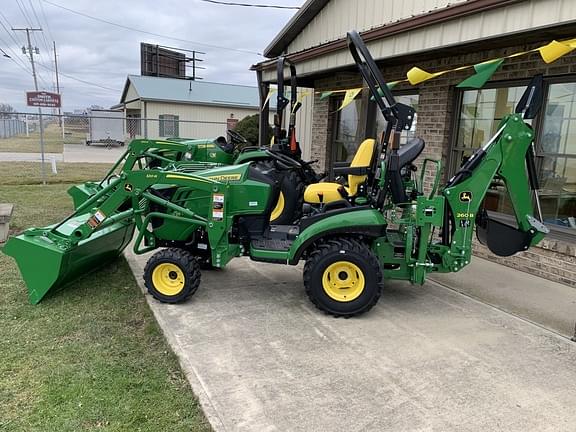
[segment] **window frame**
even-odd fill
[[[169,138],[175,137],[179,137],[179,115],[173,114],[160,114],[158,117],[159,124],[158,125],[158,136],[162,138],[168,137]],[[176,133],[172,135],[166,135],[166,123],[170,123],[169,122],[173,124],[173,131]],[[165,118],[169,116],[171,118]]]
[[[380,143],[380,138],[377,134],[377,116],[381,114],[376,102],[371,99],[371,93],[368,91],[362,91],[362,105],[358,117],[358,126],[362,132],[362,139],[375,138],[378,143]],[[329,150],[327,161],[330,163],[328,167],[330,174],[336,162],[335,160],[336,154],[334,150],[337,142],[338,127],[341,116],[341,112],[338,108],[344,99],[344,95],[338,94],[329,98],[329,113],[336,113],[330,129]],[[420,90],[418,86],[411,89],[393,90],[392,92],[394,96],[406,96],[415,95],[420,97]]]
[[[543,156],[576,159],[576,155],[570,155],[562,153],[555,154],[542,152],[541,143],[545,114],[546,109],[550,92],[550,85],[554,84],[571,83],[576,83],[576,74],[569,74],[565,75],[558,75],[544,76],[543,91],[543,104],[540,111],[533,121],[532,125],[535,132],[534,145],[537,166],[536,167],[538,173],[540,170]],[[468,148],[456,147],[456,142],[458,138],[458,130],[461,119],[461,110],[464,92],[471,89],[461,89],[456,87],[452,107],[453,114],[450,129],[450,138],[447,162],[445,173],[445,180],[451,177],[458,168],[453,165],[458,162],[455,156]],[[550,230],[549,237],[556,240],[566,241],[572,243],[576,243],[576,234],[575,230],[553,224],[545,224]],[[525,79],[503,80],[499,81],[489,82],[479,90],[504,88],[509,87],[527,86],[532,78]],[[509,223],[516,222],[513,216],[498,212],[490,211],[490,215],[498,220]]]

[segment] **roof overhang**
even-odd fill
[[[520,45],[554,39],[574,37],[574,25],[576,17],[567,16],[564,22],[547,22],[540,26],[520,25],[510,26],[510,33],[486,32],[472,38],[464,38],[451,43],[434,44],[427,36],[441,30],[441,26],[446,25],[472,28],[481,15],[483,22],[503,15],[509,20],[515,19],[515,15],[510,13],[510,8],[519,9],[526,0],[472,0],[427,13],[361,32],[362,37],[378,62],[382,64],[401,64],[405,62],[414,62],[441,57],[469,53],[471,49],[481,50],[486,49],[486,43],[490,42],[490,48],[501,48],[513,44]],[[297,65],[299,82],[308,83],[330,73],[345,70],[356,70],[351,57],[348,53],[346,39],[339,39],[285,56]],[[263,71],[263,82],[276,82],[273,72],[276,63],[274,58],[252,66],[252,70]],[[416,34],[422,46],[411,45],[410,36]],[[395,46],[409,46],[410,50],[394,50]],[[505,15],[498,9],[508,7]]]
[[[276,57],[282,54],[291,41],[299,34],[320,11],[330,0],[307,0],[300,8],[298,11],[275,37],[269,45],[265,49],[263,54],[267,57]]]

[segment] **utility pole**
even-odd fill
[[[32,46],[30,36],[30,31],[42,31],[42,28],[12,28],[13,31],[26,31],[27,41],[28,45],[27,50],[29,54],[31,63],[34,82],[36,92],[38,92],[38,86],[34,60],[33,52],[39,53],[39,49],[36,47],[34,52]],[[40,134],[41,160],[41,165],[43,184],[46,184],[45,157],[44,148],[44,132],[43,127],[42,112],[40,107],[38,107]],[[23,47],[23,51],[26,55],[26,47]]]
[[[54,62],[55,67],[56,85],[56,91],[59,95],[60,93],[59,80],[58,65],[55,40],[54,42],[53,40]],[[62,138],[64,141],[64,126],[61,111],[61,107],[58,107],[59,124],[60,124],[62,134]]]

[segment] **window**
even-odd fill
[[[338,112],[335,133],[333,159],[334,162],[351,162],[358,147],[364,138],[361,134],[359,124],[363,102],[362,98],[358,98],[343,109]],[[339,98],[338,107],[343,99]]]
[[[418,110],[419,94],[406,94],[402,95],[395,95],[396,101],[411,107],[417,110],[412,123],[412,127],[407,131],[403,131],[400,140],[400,145],[404,144],[411,138],[416,137],[416,127],[418,114]],[[383,131],[385,130],[387,123],[380,111],[376,108],[376,136],[380,137]]]
[[[540,185],[540,195],[544,220],[548,224],[569,228],[576,232],[576,89],[576,83],[553,83],[549,86],[539,140],[536,145]]]
[[[335,128],[335,136],[333,146],[333,162],[350,162],[353,158],[358,147],[364,139],[368,137],[379,138],[386,126],[386,122],[381,113],[377,108],[375,102],[370,102],[368,109],[365,98],[358,98],[346,107],[338,112]],[[403,103],[416,109],[417,111],[419,95],[415,94],[405,94],[401,95],[395,95],[397,102]],[[415,131],[417,120],[416,116],[410,130],[402,133],[401,141],[401,145],[405,143],[409,138],[415,136]],[[339,106],[343,98],[334,99],[332,106]],[[366,119],[366,125],[361,124],[363,118]],[[363,111],[367,109],[367,114]]]
[[[522,85],[512,87],[488,88],[477,90],[466,90],[461,93],[461,102],[455,142],[452,149],[450,169],[450,175],[454,174],[465,160],[472,155],[475,149],[479,148],[490,139],[497,130],[499,123],[504,116],[513,112],[525,89]],[[504,184],[494,183],[488,192],[485,201],[485,207],[489,210],[512,215],[513,209]]]
[[[576,82],[548,82],[546,88],[546,97],[538,118],[534,120],[536,132],[535,148],[537,157],[536,161],[541,190],[539,192],[544,221],[550,226],[576,231]],[[501,119],[513,111],[525,89],[524,85],[461,91],[459,97],[459,114],[452,146],[449,170],[451,175],[457,171],[463,161],[494,134]],[[486,196],[485,205],[487,209],[506,215],[514,215],[504,184],[494,183]]]
[[[159,115],[159,137],[179,137],[179,116],[167,114],[162,114],[164,115]]]

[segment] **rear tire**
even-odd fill
[[[260,161],[255,164],[257,169],[266,170],[274,170],[276,177],[280,184],[280,194],[278,199],[273,208],[270,219],[270,224],[277,225],[287,225],[292,224],[301,218],[305,186],[307,186],[295,170],[280,170],[276,168],[273,161],[265,160],[267,161]]]
[[[353,239],[340,238],[330,240],[321,244],[309,255],[304,268],[304,283],[307,295],[315,306],[326,313],[338,317],[349,317],[365,313],[375,305],[381,296],[382,288],[382,271],[377,258],[367,245]]]
[[[144,270],[144,282],[149,294],[161,302],[168,303],[178,303],[183,301],[194,294],[197,290],[201,281],[200,266],[194,255],[185,250],[176,248],[168,248],[160,251],[154,254],[148,261]]]

